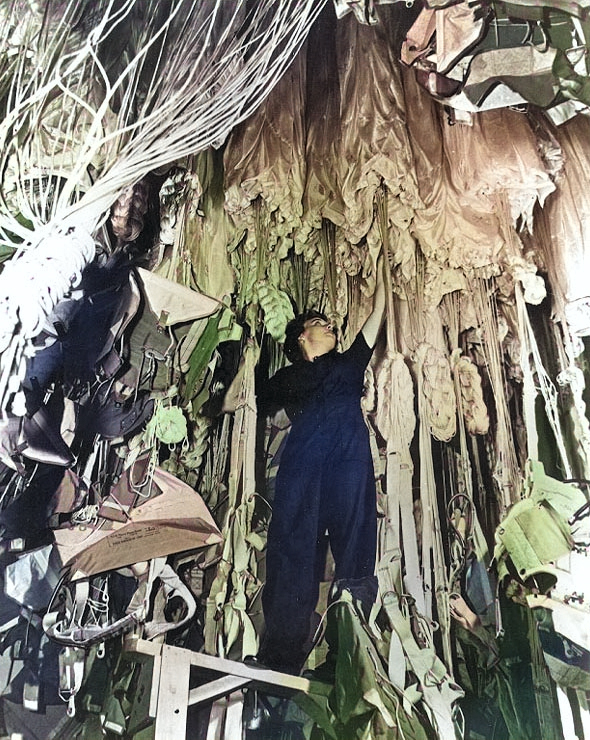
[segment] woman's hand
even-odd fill
[[[469,607],[461,595],[456,593],[450,594],[450,613],[453,618],[466,629],[471,632],[475,632],[481,624],[479,617]]]

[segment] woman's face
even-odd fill
[[[308,360],[312,360],[333,350],[336,345],[336,338],[332,324],[328,321],[320,317],[314,317],[305,321],[304,330],[299,337],[299,340],[304,357]]]

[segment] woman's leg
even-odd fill
[[[268,535],[266,562],[266,582],[262,597],[266,629],[259,656],[260,660],[270,667],[296,672],[300,669],[304,659],[303,646],[309,635],[311,616],[318,599],[318,559],[322,552],[321,540],[325,527],[320,520],[321,472],[303,464],[299,466],[282,466],[277,476],[273,512]]]
[[[347,578],[360,578],[373,575],[375,567],[377,526],[376,515],[376,490],[372,460],[368,459],[342,461],[333,468],[333,473],[326,482],[325,501],[330,539],[330,543],[335,563],[335,580]]]

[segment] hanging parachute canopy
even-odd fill
[[[121,193],[151,171],[223,141],[231,129],[255,110],[290,65],[324,3],[310,0],[301,3],[266,0],[248,8],[245,0],[229,4],[219,1],[174,0],[166,8],[154,0],[129,2],[120,7],[107,0],[89,3],[84,0],[72,0],[64,6],[31,7],[23,16],[16,5],[4,12],[4,30],[11,53],[2,96],[3,117],[0,126],[1,173],[0,242],[3,250],[18,249],[14,258],[0,280],[0,301],[3,307],[1,332],[3,356],[0,406],[5,407],[9,401],[6,388],[8,374],[22,377],[21,358],[54,306],[79,282],[78,274],[65,268],[70,257],[83,266],[95,256],[91,237]],[[47,233],[55,235],[51,266],[65,278],[35,288],[35,294],[47,297],[33,317],[26,316],[13,286],[26,295],[35,272],[19,265],[25,253],[41,249]]]

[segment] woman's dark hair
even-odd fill
[[[287,358],[291,363],[295,363],[304,359],[299,342],[299,338],[305,328],[305,322],[314,318],[319,318],[327,322],[326,315],[316,310],[311,309],[297,316],[286,325],[286,336],[284,344],[284,351]]]

